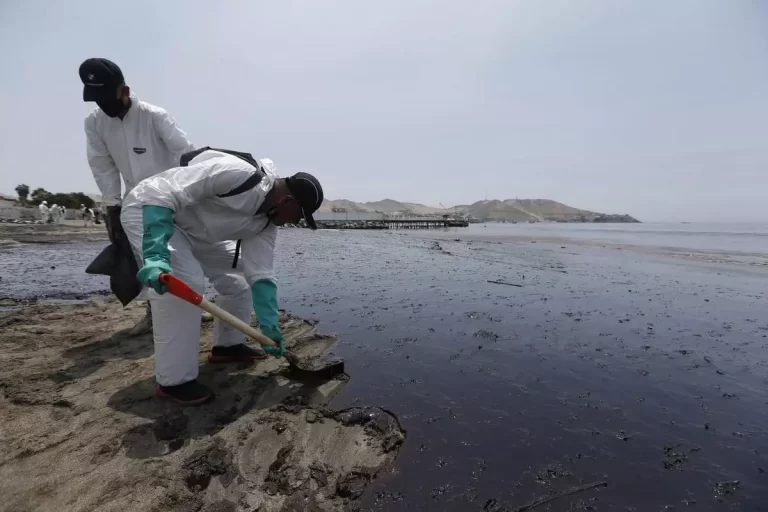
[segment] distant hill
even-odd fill
[[[401,202],[390,199],[385,199],[380,201],[359,203],[344,199],[339,200],[325,200],[321,206],[320,211],[330,212],[334,208],[344,208],[349,211],[364,212],[378,212],[390,214],[408,212],[419,215],[445,213],[445,210],[416,203]]]
[[[432,207],[423,204],[402,202],[390,199],[373,202],[358,203],[350,200],[325,200],[319,210],[328,212],[335,208],[343,208],[351,212],[377,212],[389,214],[400,213],[419,215],[440,214],[456,214],[466,215],[484,221],[531,222],[548,221],[571,222],[639,222],[628,215],[605,214],[576,208],[549,199],[515,199],[478,201],[469,205],[459,205],[447,209]]]
[[[417,215],[458,214],[472,217],[482,221],[535,222],[543,221],[578,222],[639,222],[628,215],[605,214],[576,208],[548,199],[523,199],[489,200],[478,201],[469,205],[459,205],[445,209],[417,203],[402,202],[391,199],[385,199],[373,202],[356,202],[344,199],[337,200],[325,200],[318,211],[329,212],[334,208],[343,208],[350,212],[378,212],[388,214],[396,213]],[[17,197],[9,194],[0,194],[0,198],[14,201]],[[88,194],[97,204],[101,202],[101,196],[94,194]]]
[[[544,199],[510,199],[502,201],[496,200],[479,201],[470,205],[456,207],[472,216],[484,220],[491,220],[525,222],[530,221],[570,221],[591,220],[602,214],[569,206],[555,201]]]

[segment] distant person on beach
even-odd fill
[[[47,200],[46,202],[45,200],[40,203],[39,208],[42,223],[47,223],[50,216],[50,210],[47,205]]]
[[[205,147],[182,157],[181,166],[144,180],[127,195],[121,221],[133,248],[143,265],[138,274],[140,282],[153,289],[149,294],[155,315],[153,328],[156,366],[157,396],[172,399],[183,405],[199,405],[213,396],[211,390],[197,381],[200,334],[200,309],[169,294],[160,279],[162,273],[174,274],[202,294],[206,276],[218,293],[217,304],[232,315],[249,324],[252,310],[256,312],[262,332],[279,346],[266,348],[269,354],[279,357],[283,355],[283,336],[280,331],[276,280],[273,267],[277,226],[297,224],[303,219],[310,228],[317,229],[312,215],[323,202],[322,187],[313,176],[302,172],[284,180],[277,177],[273,162],[267,158],[257,161],[250,155]],[[248,361],[265,359],[265,350],[246,346],[243,334],[216,319],[214,325],[213,348],[209,356],[210,362]]]
[[[88,161],[106,208],[104,218],[110,240],[114,244],[125,235],[120,224],[121,199],[142,180],[179,165],[179,159],[182,154],[194,149],[186,134],[166,110],[138,99],[131,91],[125,80],[121,69],[112,61],[102,58],[89,58],[80,65],[79,74],[84,86],[82,99],[86,102],[94,102],[99,106],[85,120]],[[146,315],[132,330],[130,334],[135,336],[151,331],[152,327],[151,311],[147,303]],[[121,177],[125,184],[125,190],[121,192]],[[129,244],[119,245],[129,251]]]
[[[93,210],[82,205],[81,206],[81,213],[84,227],[88,227],[93,225],[94,215]]]
[[[60,224],[61,220],[61,209],[57,204],[53,204],[50,209],[51,216],[52,222],[55,226],[56,225]]]

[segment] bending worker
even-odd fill
[[[206,148],[186,153],[181,159],[182,165],[143,180],[124,198],[121,220],[126,235],[143,265],[138,275],[139,280],[151,289],[149,296],[154,322],[153,328],[156,363],[157,396],[172,399],[184,405],[197,405],[213,397],[212,391],[197,381],[200,334],[200,311],[197,307],[169,294],[159,279],[162,273],[173,273],[202,295],[206,276],[218,292],[217,305],[249,324],[251,311],[255,310],[263,333],[277,344],[267,348],[268,353],[277,357],[283,356],[283,337],[280,331],[276,283],[273,270],[274,250],[278,227],[287,223],[298,224],[303,217],[309,228],[317,229],[312,215],[323,202],[322,187],[313,176],[302,172],[284,180],[276,176],[274,164],[268,159],[257,161],[248,154]],[[213,347],[208,359],[212,362],[243,361],[267,358],[265,351],[247,346],[243,334],[216,319],[214,326]]]

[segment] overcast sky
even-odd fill
[[[272,157],[283,176],[301,170],[317,174],[329,198],[363,201],[391,198],[437,205],[473,202],[485,198],[550,198],[584,209],[631,214],[645,220],[767,220],[768,211],[768,2],[757,0],[593,1],[491,0],[285,1],[95,1],[0,0],[0,192],[11,193],[19,182],[53,191],[98,192],[85,158],[84,116],[94,107],[83,102],[77,67],[87,57],[107,57],[120,65],[132,90],[143,100],[165,107],[188,133],[193,143],[249,151],[258,157]]]

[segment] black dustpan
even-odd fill
[[[85,272],[89,274],[110,276],[110,289],[124,307],[139,295],[143,288],[136,276],[139,270],[133,254],[127,244],[117,243],[111,243],[89,264]]]

